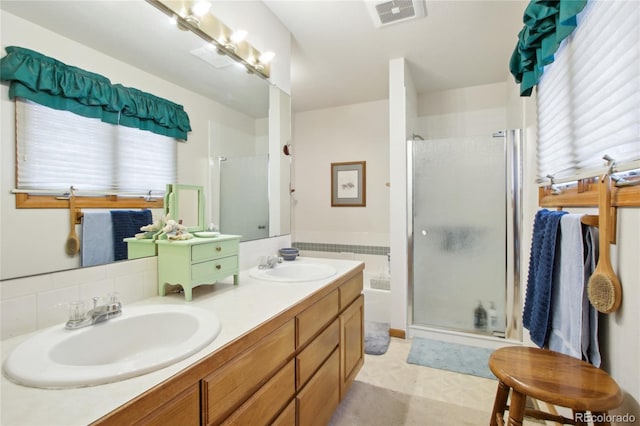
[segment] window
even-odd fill
[[[67,111],[56,110],[26,100],[16,99],[17,169],[17,188],[22,191],[67,192],[72,184],[79,194],[110,194],[125,195],[162,194],[165,190],[165,185],[176,181],[176,139],[133,128],[108,124],[96,119],[87,118]]]
[[[616,160],[616,170],[621,171],[640,167],[640,25],[640,8],[637,1],[590,1],[579,16],[578,26],[571,36],[565,40],[556,55],[555,61],[547,67],[538,85],[538,172],[541,179],[551,174],[557,182],[573,181],[598,175],[605,170],[605,161],[601,158],[606,154]]]

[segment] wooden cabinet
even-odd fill
[[[331,418],[340,401],[339,370],[339,350],[335,349],[327,360],[304,387],[298,393],[296,397],[298,407],[297,424],[301,426],[325,426]]]
[[[133,237],[128,238],[123,239],[127,244],[127,259],[137,259],[147,257],[152,257],[157,255],[157,246],[154,240],[150,239],[137,239]]]
[[[291,402],[295,392],[295,378],[294,360],[291,360],[279,371],[263,386],[256,392],[238,409],[228,418],[223,423],[223,425],[232,425],[243,426],[247,425],[258,426],[265,426],[270,424],[276,417],[281,409]],[[284,416],[281,421],[286,422]]]
[[[176,396],[166,404],[160,407],[149,415],[142,419],[140,423],[149,426],[184,425],[198,425],[200,421],[200,391],[199,386],[193,385],[184,392]]]
[[[252,425],[305,426],[326,425],[363,364],[364,356],[362,273],[361,268],[312,294],[293,306],[217,350],[207,357],[96,422],[101,425],[121,424],[212,425]],[[209,248],[199,247],[196,256],[198,260],[209,261]]]
[[[294,320],[289,320],[286,324],[262,339],[256,344],[202,380],[203,424],[218,424],[230,415],[234,409],[247,399],[276,372],[279,367],[292,357],[295,350],[294,337]],[[293,391],[295,377],[293,366],[291,366],[290,377],[284,377],[283,381],[289,380]],[[282,392],[287,391],[283,387]]]
[[[182,285],[186,301],[192,300],[192,288],[204,284],[214,285],[219,280],[234,275],[234,284],[238,284],[239,264],[238,257],[240,236],[232,235],[221,235],[214,238],[194,238],[187,240],[157,240],[158,252],[158,287],[159,295],[164,296],[166,292],[165,288],[166,284]]]
[[[348,308],[341,313],[339,318],[340,328],[340,394],[342,399],[358,373],[364,362],[364,296],[361,294]]]

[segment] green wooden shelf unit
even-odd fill
[[[200,285],[214,285],[216,281],[234,275],[234,285],[238,285],[239,263],[238,258],[240,235],[220,235],[213,238],[194,238],[187,240],[157,240],[158,252],[158,290],[160,296],[164,296],[166,292],[166,284],[182,286],[187,301],[192,301],[192,289]]]

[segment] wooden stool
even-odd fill
[[[586,425],[588,417],[585,412],[591,412],[591,420],[599,420],[593,425],[609,425],[606,415],[608,411],[621,405],[623,399],[621,391],[615,381],[604,371],[584,361],[553,351],[536,348],[518,346],[501,348],[493,352],[489,359],[489,367],[499,380],[490,426],[504,425],[504,411],[509,408],[508,426],[520,426],[525,415],[544,420],[556,421],[565,424]],[[537,410],[524,409],[527,396],[553,404],[573,409],[574,420]],[[511,406],[507,408],[507,400],[511,389]]]

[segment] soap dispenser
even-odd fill
[[[478,304],[474,311],[474,327],[477,329],[486,329],[487,325],[487,313],[480,300]]]

